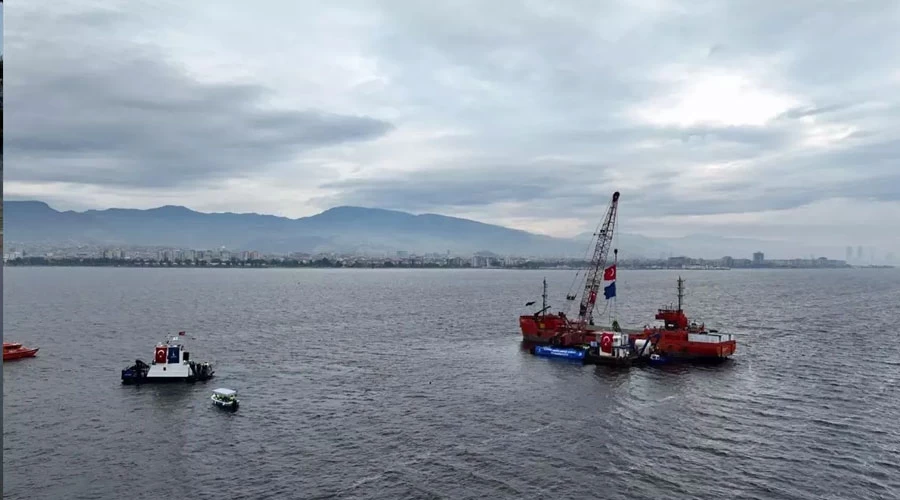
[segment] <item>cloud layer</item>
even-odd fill
[[[183,204],[202,210],[258,211],[299,217],[342,203],[471,217],[559,236],[592,229],[614,189],[622,191],[622,227],[649,235],[680,235],[697,232],[814,242],[821,245],[871,245],[900,254],[900,31],[900,6],[896,2],[788,3],[776,6],[750,2],[644,0],[618,3],[565,1],[343,2],[340,7],[310,2],[271,2],[262,4],[220,3],[214,9],[199,3],[82,5],[64,10],[50,2],[30,2],[6,13],[7,89],[7,197],[43,198],[62,208]]]
[[[269,105],[266,101],[273,91],[261,82],[204,82],[192,77],[157,47],[126,38],[110,40],[98,34],[124,20],[125,12],[91,11],[67,14],[50,9],[14,15],[23,30],[12,30],[6,46],[13,55],[12,75],[7,84],[10,100],[6,111],[12,126],[7,134],[7,155],[23,164],[6,172],[10,182],[55,182],[94,185],[109,189],[125,188],[158,189],[186,186],[203,190],[205,183],[215,183],[230,178],[251,176],[256,172],[288,162],[307,151],[338,144],[376,139],[393,129],[390,123],[370,117],[336,114],[314,109],[290,109]]]

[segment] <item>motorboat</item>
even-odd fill
[[[12,360],[31,357],[35,356],[39,349],[40,348],[26,348],[20,343],[11,343],[3,342],[3,361],[7,361]]]
[[[237,392],[234,390],[226,388],[219,388],[214,390],[211,399],[214,405],[228,409],[237,410],[239,405],[239,401],[237,398]]]

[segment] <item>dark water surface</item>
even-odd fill
[[[561,271],[425,270],[188,270],[84,268],[7,268],[4,282],[5,338],[41,348],[37,358],[3,364],[5,498],[553,498],[729,498],[788,499],[898,498],[900,487],[900,344],[896,333],[900,310],[900,272],[892,270],[781,271],[685,271],[690,316],[739,335],[738,353],[730,364],[714,367],[615,370],[536,358],[521,349],[517,321],[527,300],[540,300],[540,278],[547,276],[554,304],[561,304],[574,273]],[[193,359],[215,362],[218,377],[207,385],[121,387],[119,371],[139,358],[149,362],[156,340],[185,329]],[[650,323],[656,307],[674,300],[675,272],[622,270],[618,284],[618,313],[624,327]],[[218,386],[239,389],[243,405],[234,415],[210,406],[209,393]]]

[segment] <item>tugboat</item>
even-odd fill
[[[35,356],[39,349],[39,348],[24,348],[21,343],[11,343],[3,342],[3,361],[13,360]]]
[[[654,318],[663,322],[660,326],[645,326],[641,333],[629,335],[633,339],[651,342],[650,361],[656,363],[675,361],[710,362],[724,361],[736,352],[736,341],[733,335],[720,333],[716,330],[706,330],[705,325],[689,321],[682,308],[684,291],[684,280],[679,276],[677,283],[677,308],[660,308]]]
[[[190,360],[190,353],[186,351],[184,346],[179,337],[183,337],[186,333],[182,331],[177,336],[156,345],[154,358],[149,365],[139,359],[131,366],[121,371],[122,383],[128,385],[134,384],[184,382],[205,381],[213,377],[214,371],[208,362],[200,363]]]

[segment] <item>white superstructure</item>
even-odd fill
[[[158,344],[155,349],[154,358],[147,373],[147,378],[167,378],[186,379],[192,375],[189,360],[185,358],[186,353],[183,345],[180,341],[179,337],[175,337],[163,343]]]
[[[181,340],[184,333],[179,331],[179,335],[156,345],[153,358],[149,365],[139,360],[132,366],[122,371],[122,377],[123,383],[136,383],[185,381],[189,382],[206,380],[212,377],[214,372],[209,363],[200,363],[190,360],[190,356]]]

